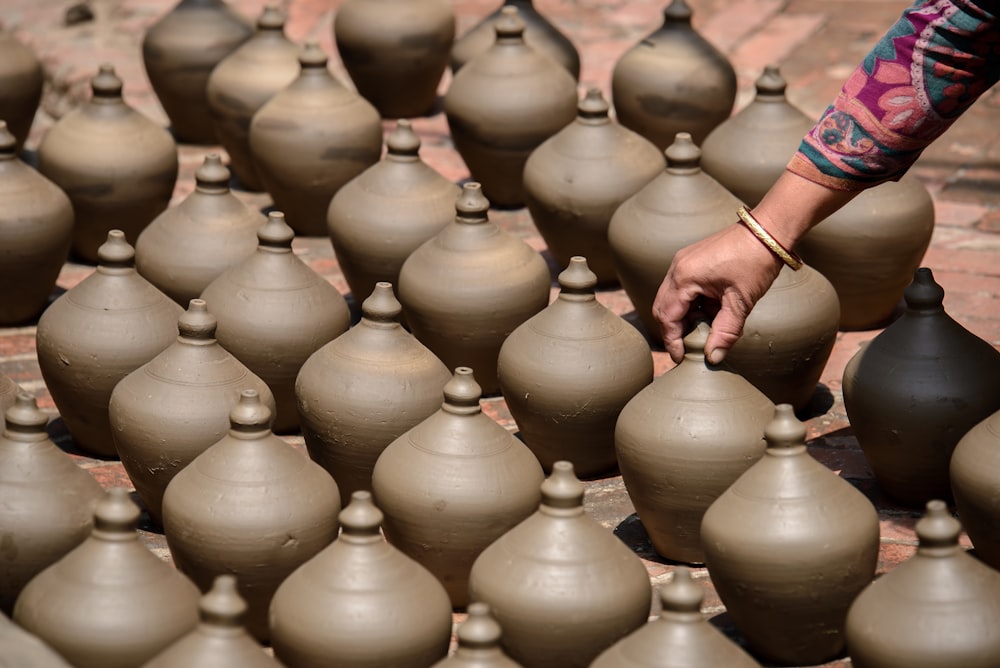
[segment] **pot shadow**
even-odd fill
[[[702,568],[704,564],[679,561],[670,559],[657,553],[647,532],[637,514],[633,513],[618,524],[613,531],[614,535],[627,545],[637,556],[646,561],[671,566],[686,566],[694,568]]]
[[[754,653],[748,645],[747,641],[735,624],[728,612],[722,612],[706,620],[729,639],[757,661],[764,668],[780,668],[790,664],[770,662]],[[825,665],[832,662],[844,660],[848,658],[846,646],[839,653],[828,658],[820,664],[814,665]]]

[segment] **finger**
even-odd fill
[[[683,358],[684,353],[683,340],[685,319],[690,309],[690,304],[702,295],[696,290],[679,290],[674,287],[672,280],[672,276],[668,273],[657,294],[654,304],[653,311],[654,317],[660,326],[665,348],[675,363],[679,363]]]
[[[720,309],[713,322],[711,331],[706,342],[705,351],[706,357],[711,364],[720,364],[725,357],[742,334],[745,322],[749,314],[751,306],[740,294],[733,290],[729,290],[723,296]]]

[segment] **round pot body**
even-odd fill
[[[406,258],[423,243],[434,236],[452,221],[460,188],[425,163],[419,156],[420,140],[407,120],[400,120],[386,141],[386,156],[340,188],[331,200],[327,213],[327,227],[340,268],[356,300],[367,298],[380,280],[398,285],[399,272]]]
[[[520,431],[520,436],[546,469],[550,470],[556,461],[570,460],[580,476],[593,476],[615,468],[617,464],[614,443],[615,423],[626,404],[653,380],[653,363],[648,344],[637,330],[597,301],[594,292],[598,276],[589,270],[585,258],[574,256],[566,270],[559,275],[561,292],[554,302],[514,330],[501,347],[498,363],[498,376],[502,393]]]
[[[870,329],[884,325],[894,313],[929,245],[934,228],[935,216],[933,202],[925,186],[915,177],[907,175],[898,181],[884,183],[863,192],[841,209],[811,229],[796,246],[804,261],[824,275],[837,290],[841,311],[840,329]]]
[[[764,454],[763,431],[775,412],[772,402],[744,378],[726,369],[708,364],[703,353],[709,327],[703,323],[685,338],[685,357],[680,364],[661,376],[632,399],[621,412],[614,434],[618,462],[627,491],[656,551],[667,559],[691,563],[703,563],[705,558],[700,535],[702,519],[709,506]]]
[[[17,395],[20,393],[21,389],[17,383],[0,370],[0,411],[6,414],[6,410],[15,404]]]
[[[428,114],[434,110],[438,85],[444,72],[455,35],[455,12],[449,0],[350,0],[340,6],[334,17],[333,30],[336,46],[342,62],[360,94],[375,106],[381,116],[389,118],[407,118]]]
[[[61,656],[36,637],[22,629],[11,621],[4,615],[0,613],[0,644],[4,649],[4,659],[8,665],[23,668],[73,668]]]
[[[152,87],[171,122],[173,131],[179,141],[202,144],[217,144],[206,93],[208,79],[215,66],[254,33],[250,23],[220,0],[182,0],[147,30],[142,41],[142,53],[144,66]]]
[[[950,461],[950,482],[956,507],[964,527],[975,548],[977,558],[996,570],[1000,570],[1000,497],[997,493],[996,482],[1000,465],[1000,412],[996,412],[978,424],[962,437],[955,448]]]
[[[539,488],[544,478],[541,467],[530,450],[509,432],[480,411],[481,390],[473,378],[473,370],[460,366],[445,388],[442,408],[390,444],[378,458],[372,477],[373,494],[386,515],[383,528],[387,540],[434,574],[447,590],[453,607],[464,608],[468,603],[468,577],[474,561],[487,546],[538,509]]]
[[[59,187],[17,158],[15,139],[4,122],[0,121],[0,327],[24,323],[36,316],[44,309],[54,288],[60,271],[68,255],[72,236],[74,216],[71,202]]]
[[[608,106],[599,89],[590,89],[579,105],[577,118],[533,151],[526,162],[523,176],[527,206],[534,222],[559,266],[566,266],[573,256],[585,256],[600,285],[612,285],[618,281],[608,242],[608,227],[612,216],[619,205],[663,171],[665,165],[662,152],[641,136],[613,122],[608,116]]]
[[[0,120],[5,120],[16,139],[16,150],[20,151],[30,131],[41,97],[44,80],[43,67],[32,49],[22,43],[9,32],[0,30],[0,92]]]
[[[932,499],[950,499],[949,462],[957,443],[970,429],[1000,409],[1000,352],[949,317],[942,308],[944,293],[929,269],[920,268],[905,292],[906,312],[858,352],[847,364],[843,378],[844,403],[854,432],[881,489],[898,502],[918,507]]]
[[[337,481],[345,506],[354,490],[371,490],[372,472],[379,455],[390,443],[439,409],[442,389],[451,376],[444,364],[399,324],[401,307],[388,283],[380,283],[362,305],[362,319],[356,326],[313,353],[302,366],[297,378],[295,388],[301,428],[310,457],[325,468]]]
[[[110,65],[102,65],[98,74],[91,80],[93,96],[87,103],[66,114],[47,132],[38,149],[38,170],[61,188],[71,199],[75,215],[72,243],[72,251],[83,260],[99,262],[98,249],[112,229],[121,229],[132,244],[140,233],[170,202],[178,172],[178,154],[174,139],[166,130],[124,102],[121,94],[122,82]]]
[[[703,519],[701,536],[710,577],[730,616],[755,654],[769,661],[785,665],[814,665],[833,658],[844,648],[844,625],[850,603],[874,578],[879,548],[879,520],[872,503],[854,487],[807,454],[805,443],[806,427],[794,417],[790,404],[781,404],[764,432],[769,445],[765,454],[710,506]]]
[[[454,654],[434,664],[431,668],[521,668],[520,665],[505,655],[500,645],[502,630],[491,613],[488,604],[481,602],[476,602],[469,605],[467,618],[458,628],[456,632],[458,646]]]
[[[76,446],[87,452],[106,457],[117,457],[108,415],[108,408],[113,389],[124,378],[168,347],[175,340],[177,319],[183,311],[180,307],[138,274],[133,267],[134,250],[125,240],[122,231],[113,230],[99,252],[99,264],[96,271],[57,299],[40,317],[36,332],[36,347],[39,366],[45,384]]]
[[[495,23],[496,41],[489,49],[472,60],[454,76],[444,100],[444,108],[454,145],[476,180],[482,183],[486,194],[495,205],[507,207],[522,206],[526,200],[523,179],[525,163],[533,150],[572,121],[576,114],[576,81],[550,58],[526,45],[523,38],[524,24],[512,7],[505,7],[505,14]]]
[[[673,0],[665,9],[663,25],[626,52],[615,65],[611,81],[613,104],[621,124],[640,134],[663,150],[672,143],[677,132],[689,132],[696,144],[701,145],[707,135],[729,117],[735,100],[737,84],[735,71],[726,57],[691,27],[692,12],[684,0]]]

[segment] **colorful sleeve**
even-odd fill
[[[787,169],[809,180],[836,190],[862,190],[885,181],[898,180],[931,142],[943,133],[976,99],[1000,78],[1000,25],[996,24],[1000,8],[998,0],[918,0],[875,46],[845,84],[837,98],[803,140]]]

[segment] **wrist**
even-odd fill
[[[746,206],[741,206],[737,212],[739,221],[755,238],[758,242],[783,264],[795,271],[801,269],[804,263],[798,255],[783,244],[748,210]]]

